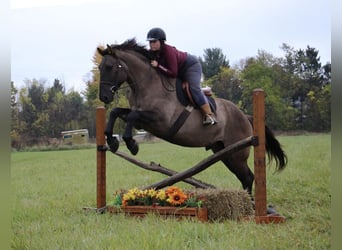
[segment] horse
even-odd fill
[[[138,144],[133,138],[132,133],[133,128],[142,129],[162,139],[174,144],[186,147],[203,147],[215,153],[230,145],[253,135],[252,118],[241,111],[235,104],[228,100],[220,98],[214,99],[216,105],[215,116],[219,123],[207,127],[202,125],[202,115],[199,109],[186,107],[180,102],[176,92],[176,85],[177,79],[168,77],[163,75],[150,65],[150,52],[146,47],[137,43],[134,37],[121,44],[112,44],[102,48],[98,47],[97,51],[102,57],[99,67],[100,76],[99,97],[102,102],[107,104],[113,101],[115,92],[125,83],[129,85],[129,108],[123,108],[117,107],[111,110],[105,130],[105,133],[110,150],[115,153],[120,143],[112,136],[115,120],[119,118],[126,122],[126,127],[122,138],[133,155],[137,154],[139,149]],[[250,146],[221,159],[225,165],[238,179],[246,191],[251,195],[254,176],[247,163],[250,152]],[[283,170],[287,163],[287,157],[279,142],[269,128],[265,125],[266,149],[269,160],[275,159],[276,163],[276,172]],[[180,119],[182,123],[177,124]]]

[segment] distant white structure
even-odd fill
[[[83,144],[88,143],[89,139],[89,136],[88,129],[81,129],[77,130],[63,131],[61,132],[62,138],[62,143],[68,145],[79,144]]]

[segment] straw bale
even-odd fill
[[[207,207],[208,211],[208,221],[221,221],[227,219],[233,220],[237,220],[244,216],[249,216],[254,215],[254,210],[251,198],[249,194],[244,190],[218,189],[196,189],[190,191],[199,198],[204,199],[203,207]]]

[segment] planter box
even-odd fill
[[[196,218],[200,221],[204,222],[208,221],[208,217],[207,208],[173,207],[151,206],[123,206],[119,208],[112,206],[108,206],[107,208],[110,213],[125,213],[126,215],[140,217],[144,217],[148,213],[152,213],[157,214],[164,217],[173,217],[180,218],[185,217]]]

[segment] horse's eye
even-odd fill
[[[119,69],[123,67],[121,66],[123,65],[119,64],[117,66]]]

